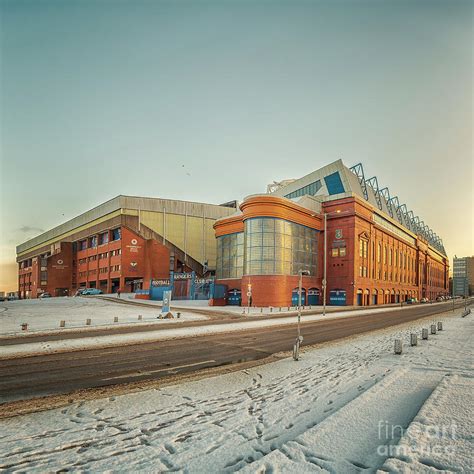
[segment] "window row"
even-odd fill
[[[114,265],[114,266],[99,268],[99,274],[102,274],[110,272],[116,272],[121,270],[121,265]],[[78,277],[84,277],[88,275],[93,275],[97,274],[97,269],[93,269],[93,270],[78,272]]]
[[[113,250],[109,252],[102,253],[95,255],[90,256],[86,258],[77,259],[79,264],[84,264],[88,262],[96,261],[97,259],[101,260],[106,258],[110,256],[111,257],[121,255],[121,249],[116,249],[118,250]]]
[[[108,243],[110,241],[116,241],[121,239],[121,228],[117,228],[110,231],[106,231],[99,234],[91,236],[86,239],[80,240],[78,243],[78,250],[84,250],[88,248],[95,248],[99,245],[103,245]]]
[[[284,197],[291,199],[299,197],[306,195],[310,195],[314,196],[322,187],[321,181],[317,179],[317,181],[305,186],[286,195]]]

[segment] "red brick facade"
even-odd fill
[[[105,293],[115,292],[120,288],[124,293],[139,288],[148,288],[151,279],[168,278],[171,264],[173,270],[188,270],[178,260],[173,258],[169,248],[156,240],[143,238],[136,232],[124,226],[120,226],[83,236],[76,241],[72,235],[71,242],[61,242],[43,249],[35,255],[19,262],[19,298],[36,298],[46,291],[54,296],[73,295],[76,289],[82,287],[101,289]]]
[[[283,198],[261,196],[250,198],[241,205],[242,216],[219,220],[214,226],[217,236],[243,230],[243,223],[246,219],[259,216],[275,217],[305,225],[319,230],[317,274],[313,276],[303,276],[303,286],[305,290],[318,289],[320,294],[319,302],[322,303],[324,252],[324,213],[327,219],[327,301],[329,305],[331,292],[345,292],[346,305],[376,305],[401,302],[411,298],[425,298],[432,299],[448,293],[448,259],[432,248],[419,237],[415,236],[387,216],[376,215],[370,204],[354,196],[322,203],[321,213],[313,213]],[[242,304],[247,305],[247,287],[251,283],[253,306],[288,306],[292,304],[292,292],[298,285],[298,275],[244,275],[241,279],[217,280],[229,288],[242,289]]]

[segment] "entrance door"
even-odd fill
[[[228,291],[227,304],[229,305],[233,305],[240,306],[241,304],[241,290],[237,289],[232,289]]]
[[[346,291],[344,290],[332,290],[330,291],[330,295],[329,304],[332,305],[346,305]]]
[[[357,304],[358,306],[362,306],[363,304],[363,294],[361,293],[357,293]]]
[[[315,288],[311,288],[309,289],[308,290],[308,305],[318,305],[319,303],[319,298],[320,296],[319,289]]]
[[[298,294],[300,289],[296,288],[292,290],[292,306],[298,306],[299,302]],[[301,298],[301,305],[305,305],[306,303],[306,291],[303,287],[302,289]]]

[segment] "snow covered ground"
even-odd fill
[[[59,329],[60,320],[66,320],[66,328],[86,327],[86,318],[91,318],[91,325],[95,326],[139,323],[137,315],[142,315],[142,321],[155,321],[161,310],[160,308],[151,306],[150,308],[116,303],[96,298],[82,297],[61,297],[57,298],[21,300],[0,303],[0,335],[6,335],[22,333],[20,325],[28,322],[28,332],[42,331],[55,329]],[[204,316],[186,312],[181,314],[181,320],[193,320],[206,319]],[[119,319],[119,323],[113,323],[116,315]],[[167,323],[175,320],[166,320]],[[166,321],[160,321],[161,325]]]
[[[160,341],[183,337],[198,336],[237,331],[262,327],[272,327],[295,324],[296,315],[286,317],[271,319],[244,318],[240,321],[223,325],[219,324],[212,324],[203,326],[163,328],[161,324],[166,320],[160,321],[160,326],[157,330],[142,332],[135,332],[123,334],[94,336],[88,337],[85,332],[84,337],[58,340],[50,340],[43,342],[37,342],[0,346],[0,358],[11,358],[36,354],[47,354],[105,347],[111,347],[121,344],[133,344]],[[303,322],[341,318],[366,314],[364,310],[354,310],[350,311],[333,312],[326,315],[318,314],[303,314],[302,318]],[[374,313],[382,313],[395,309],[390,307],[381,307],[370,311]],[[402,311],[408,308],[395,308]]]
[[[436,320],[443,320],[444,330],[413,347],[408,346],[409,334],[429,325],[432,321],[424,320],[305,350],[297,363],[290,358],[233,373],[132,394],[72,404],[65,408],[0,420],[0,470],[38,472],[65,470],[131,472],[135,471],[160,472],[173,470],[192,473],[235,472],[359,472],[366,469],[373,472],[379,468],[393,472],[473,471],[472,456],[473,449],[472,424],[474,403],[472,338],[474,331],[473,317],[461,318],[459,311],[436,316]],[[404,343],[403,355],[393,355],[394,338],[402,338]]]

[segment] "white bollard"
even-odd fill
[[[417,335],[418,334],[412,333],[410,335],[410,340],[411,346],[417,346]]]
[[[422,331],[422,339],[424,340],[428,340],[428,330],[427,328],[423,328]]]
[[[118,318],[116,315],[114,318],[114,323],[118,323]]]
[[[437,325],[433,324],[431,326],[431,334],[434,335],[436,334],[436,326]]]
[[[86,321],[86,325],[90,326],[91,324],[91,318],[87,318]]]
[[[138,315],[138,320],[142,321],[140,320],[142,320],[142,315]]]
[[[63,328],[65,327],[65,320],[61,320],[60,323],[60,327]]]
[[[438,331],[442,331],[443,329],[443,324],[441,321],[437,323],[437,327]]]

